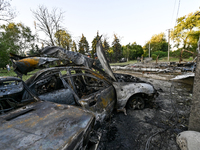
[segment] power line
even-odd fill
[[[172,25],[174,15],[176,3],[176,0],[175,1],[173,11],[172,16],[171,23]]]
[[[177,13],[176,19],[177,21],[179,11],[180,5],[180,0],[179,1]],[[176,23],[175,24],[176,26]]]

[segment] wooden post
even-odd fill
[[[197,51],[198,51],[197,59],[197,63],[195,73],[193,89],[193,93],[192,104],[190,113],[189,122],[189,130],[197,131],[200,132],[200,37],[199,39]]]

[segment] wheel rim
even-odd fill
[[[143,99],[144,98],[140,97],[136,96],[138,97],[134,97],[130,100],[129,107],[133,109],[143,109],[145,104]]]

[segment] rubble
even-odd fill
[[[119,70],[126,70],[140,72],[147,72],[164,73],[176,73],[187,72],[189,71],[194,72],[196,67],[196,63],[192,62],[182,63],[171,62],[169,63],[146,63],[148,64],[138,63],[132,64],[125,66],[111,66],[111,67],[114,71]]]

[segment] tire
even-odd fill
[[[128,108],[133,109],[140,109],[138,110],[144,109],[145,105],[144,99],[140,96],[135,96],[133,97],[129,100],[127,106],[128,104]]]

